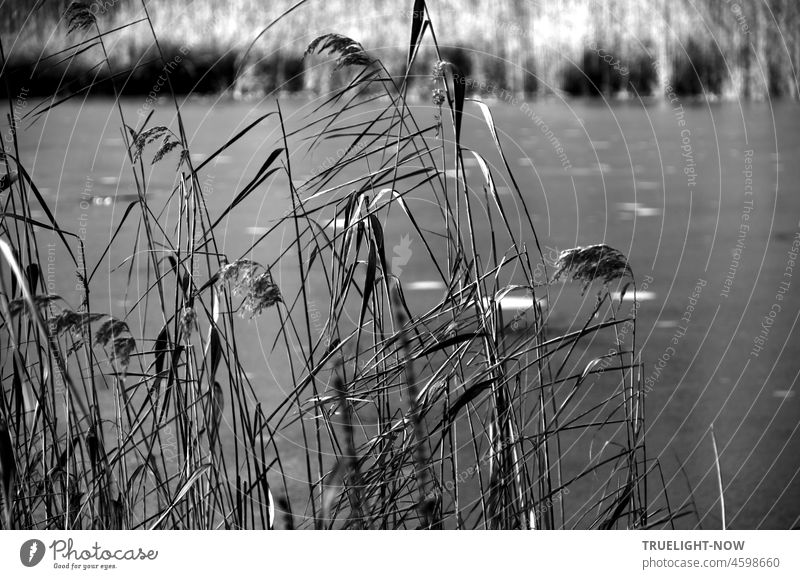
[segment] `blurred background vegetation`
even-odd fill
[[[594,95],[629,97],[663,95],[668,85],[681,95],[704,95],[726,99],[799,98],[795,72],[800,59],[800,2],[790,0],[436,0],[428,6],[449,42],[446,56],[475,81],[469,87],[475,92],[492,93]],[[228,91],[235,96],[262,96],[273,91],[327,90],[336,77],[319,64],[325,57],[304,61],[303,52],[310,39],[334,29],[359,41],[393,70],[401,71],[408,43],[407,33],[413,2],[340,0],[313,3],[291,14],[256,42],[246,60],[242,59],[249,45],[269,23],[293,5],[295,0],[151,1],[146,4],[166,51],[181,61],[169,75],[174,89],[181,93],[217,93]],[[2,13],[3,73],[13,90],[25,89],[28,94],[50,94],[55,86],[69,92],[91,85],[94,92],[112,93],[110,83],[102,82],[105,72],[95,66],[102,58],[93,42],[50,58],[70,45],[64,13],[70,0],[0,0]],[[125,93],[147,94],[162,66],[155,57],[147,22],[124,26],[144,17],[140,2],[129,0],[93,0],[87,3],[105,32],[126,26],[106,37],[115,71],[126,71]],[[431,59],[420,59],[418,90],[428,89]]]

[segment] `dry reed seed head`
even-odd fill
[[[435,63],[432,74],[434,81],[443,80],[444,78],[444,69],[448,61],[440,60]]]
[[[162,138],[162,143],[152,162],[155,163],[171,150],[180,144],[179,139],[166,126],[155,126],[136,135],[132,144],[134,161],[139,161],[146,146]]]
[[[156,164],[166,156],[170,152],[181,145],[179,140],[171,134],[164,135],[164,137],[161,145],[152,159],[151,164]],[[181,161],[183,161],[184,155],[182,150]]]
[[[432,101],[435,106],[440,107],[446,102],[446,93],[445,89],[438,85],[444,82],[444,68],[446,64],[446,61],[440,60],[434,65],[432,73],[432,79],[434,84],[434,88],[432,91]]]
[[[235,293],[241,284],[246,284],[247,280],[252,276],[252,271],[262,266],[256,262],[246,259],[240,259],[225,265],[220,269],[218,274],[221,281],[234,283],[234,291]]]
[[[191,337],[196,320],[196,313],[194,309],[187,306],[182,309],[180,319],[180,330],[184,338],[188,341]]]
[[[85,30],[95,25],[96,19],[88,4],[81,2],[72,2],[65,12],[64,16],[67,22],[68,28],[68,35],[78,30]]]
[[[251,312],[251,317],[260,314],[262,310],[272,306],[282,301],[280,291],[278,287],[273,281],[269,272],[265,272],[254,279],[251,285],[251,291],[246,297],[243,304],[246,310]]]
[[[131,352],[135,351],[136,345],[134,337],[122,337],[120,338],[115,338],[113,342],[113,362],[118,371],[125,372],[129,365]]]
[[[95,341],[104,346],[108,345],[109,342],[116,339],[120,335],[124,333],[131,333],[126,322],[114,318],[110,318],[100,326],[95,335]]]
[[[82,272],[78,271],[75,272],[76,277],[82,288],[86,288],[88,287],[88,283],[87,279]]]
[[[265,309],[282,302],[282,296],[269,271],[260,264],[251,260],[243,259],[232,262],[222,267],[219,272],[219,280],[232,284],[233,295],[244,295],[243,305],[244,312],[249,312],[251,317],[258,315]],[[258,270],[265,270],[260,274]]]
[[[36,295],[32,296],[33,303],[38,310],[54,301],[62,299],[58,294],[46,294],[44,295]],[[27,300],[24,298],[17,298],[9,302],[9,312],[13,317],[25,311]]]
[[[65,332],[70,332],[73,338],[77,341],[81,341],[85,340],[89,333],[91,323],[104,317],[104,314],[93,314],[86,312],[77,313],[69,309],[66,309],[50,320],[52,331],[57,336]]]
[[[321,54],[327,51],[329,54],[338,54],[334,71],[350,66],[366,66],[371,65],[374,61],[366,52],[360,43],[348,37],[334,33],[329,33],[316,38],[309,44],[304,54],[304,57],[315,52]]]
[[[592,282],[599,279],[605,284],[623,277],[633,277],[632,271],[625,256],[619,251],[603,243],[584,247],[578,247],[562,251],[555,264],[557,269],[553,277],[554,282],[566,276],[571,280],[583,282],[583,293]]]

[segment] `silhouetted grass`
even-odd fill
[[[321,51],[342,80],[294,130],[287,129],[280,107],[258,118],[199,165],[193,162],[179,106],[176,129],[132,123],[118,109],[137,195],[117,227],[137,232],[126,267],[108,275],[142,275],[145,289],[119,320],[93,308],[91,287],[107,283],[97,264],[85,264],[83,245],[60,226],[30,176],[16,146],[3,152],[6,190],[0,277],[2,372],[0,459],[5,528],[483,528],[636,528],[670,524],[676,516],[662,492],[650,496],[661,467],[645,454],[644,397],[635,342],[635,309],[627,313],[608,291],[620,284],[635,297],[634,273],[623,254],[602,244],[564,252],[543,286],[534,282],[534,265],[544,263],[528,202],[514,179],[488,106],[466,97],[463,69],[440,53],[425,1],[416,0],[404,75],[390,75],[382,61],[350,37],[331,33],[310,43],[309,59]],[[205,168],[221,153],[236,154],[238,137],[269,122],[281,130],[272,150],[219,215],[208,211],[202,185]],[[286,176],[292,208],[240,255],[227,255],[217,239],[222,220],[274,175]],[[289,367],[284,400],[265,408],[242,363],[244,344],[237,340],[238,315],[267,317],[276,329],[275,346]],[[384,233],[390,215],[399,217],[442,284],[439,301],[424,310],[406,298],[403,281],[391,269]],[[70,305],[45,292],[37,227],[55,231],[70,254],[83,288],[83,304]],[[596,305],[581,328],[561,335],[551,331],[542,305],[556,276],[597,291]],[[167,157],[178,165],[178,184],[167,202],[179,204],[179,220],[168,222],[163,208],[147,196],[147,169]],[[332,165],[301,181],[292,171],[292,157],[325,140],[339,141],[347,152]],[[415,65],[425,67],[435,113],[408,105],[408,78]],[[462,124],[484,120],[485,151],[468,150],[461,142]],[[529,300],[527,330],[518,332],[504,303],[510,296]],[[523,228],[511,228],[511,201],[499,195],[494,182],[500,175],[510,183]],[[85,33],[102,37],[103,30],[82,5],[74,7]],[[97,66],[118,97],[120,78],[109,60]],[[288,262],[297,282],[278,285],[272,271]],[[586,360],[587,348],[594,343],[612,343],[613,353]],[[29,110],[28,119],[59,106],[57,99]],[[478,179],[466,177],[466,157],[478,163]],[[423,42],[428,42],[437,58],[421,62]],[[162,66],[171,57],[152,37]],[[498,156],[501,170],[490,168],[483,155]],[[415,197],[434,201],[435,213],[413,201]],[[287,465],[300,452],[303,474]],[[311,307],[322,315],[312,328]],[[306,477],[300,489],[286,480]],[[633,338],[622,346],[621,331]],[[288,246],[278,239],[289,231]]]

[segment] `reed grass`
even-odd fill
[[[448,23],[447,39],[441,50],[469,77],[491,82],[497,91],[598,95],[661,96],[668,85],[682,94],[761,99],[769,96],[800,97],[794,72],[800,64],[800,7],[788,0],[731,3],[714,0],[688,2],[620,0],[554,0],[527,2],[440,0],[428,7],[435,21]],[[147,4],[156,33],[170,42],[161,49],[170,56],[187,47],[186,61],[172,81],[180,92],[215,92],[228,89],[238,95],[301,89],[326,92],[328,76],[302,62],[303,49],[314,38],[332,30],[380,51],[381,58],[391,69],[402,67],[411,7],[385,0],[366,3],[355,0],[333,0],[310,10],[295,10],[259,39],[248,54],[246,75],[238,75],[248,44],[265,26],[292,5],[292,1],[260,3],[249,0],[231,0],[223,5],[209,0],[194,0],[188,3],[155,0]],[[53,67],[58,58],[42,59],[68,49],[72,44],[64,14],[69,1],[35,2],[6,1],[3,35],[12,40],[9,58],[21,70],[18,76],[30,90],[48,91],[69,79],[74,86],[84,86],[101,48],[94,42],[80,46],[84,53],[67,66]],[[150,86],[148,79],[162,67],[153,50],[147,19],[138,0],[93,0],[87,4],[109,32],[106,45],[117,70],[139,69],[126,81],[124,90],[146,94]],[[429,60],[436,49],[427,41],[421,48]],[[140,61],[151,61],[152,67],[142,67]],[[109,84],[94,88],[110,92]]]
[[[145,289],[119,320],[93,308],[92,287],[108,281],[86,263],[81,240],[60,226],[29,174],[16,142],[1,152],[7,175],[2,220],[0,286],[2,398],[0,421],[3,523],[4,528],[132,528],[221,529],[255,528],[466,529],[644,528],[669,525],[681,514],[650,492],[661,478],[659,461],[646,455],[640,354],[619,339],[621,327],[635,334],[635,308],[628,313],[610,292],[620,284],[635,294],[634,272],[624,255],[604,245],[565,251],[547,284],[534,283],[535,264],[545,264],[528,202],[513,176],[488,105],[466,97],[461,69],[440,51],[434,19],[424,0],[415,0],[410,31],[396,32],[408,48],[399,75],[351,37],[334,31],[310,43],[309,58],[322,49],[341,80],[296,129],[288,129],[279,105],[247,126],[199,165],[193,162],[181,112],[170,86],[178,128],[134,124],[117,108],[137,194],[117,227],[137,231],[127,267],[112,276],[144,271]],[[209,211],[203,191],[204,170],[222,152],[236,154],[239,137],[269,122],[280,130],[271,152],[219,215]],[[224,218],[276,176],[286,177],[292,208],[240,255],[227,255],[219,237]],[[245,344],[236,338],[240,315],[268,320],[290,376],[284,399],[274,407],[265,407],[242,362]],[[403,280],[390,267],[385,229],[398,218],[442,283],[440,300],[426,309],[406,297]],[[559,276],[595,289],[597,301],[581,328],[559,334],[551,329],[541,304]],[[45,292],[40,231],[55,233],[69,254],[84,291],[81,305],[74,307]],[[148,194],[146,172],[151,164],[177,163],[177,184],[169,200],[179,205],[179,220],[170,222]],[[328,139],[342,144],[346,155],[301,182],[292,171],[292,158]],[[105,30],[84,4],[70,7],[71,19],[107,53]],[[409,78],[420,66],[427,70],[432,106],[421,109],[408,102]],[[518,332],[502,302],[511,294],[529,297],[531,325]],[[462,126],[479,118],[485,123],[486,151],[469,150],[461,141]],[[495,183],[499,176],[511,183],[523,228],[512,228],[509,201],[498,194]],[[155,18],[144,2],[140,5],[159,60],[166,63]],[[118,92],[119,73],[106,55],[96,66]],[[65,102],[55,95],[27,113],[32,118]],[[297,283],[276,282],[275,270],[289,262]],[[272,260],[268,250],[287,231],[292,239]],[[617,349],[610,355],[591,357],[591,346],[610,343]],[[478,161],[479,179],[467,178],[466,156]],[[311,325],[311,307],[323,312],[319,332]],[[436,215],[416,202],[419,197],[435,201]],[[296,455],[286,437],[301,445],[301,461]],[[499,157],[500,165],[486,163],[487,154]],[[118,242],[115,232],[103,256]],[[35,220],[34,207],[47,217]]]

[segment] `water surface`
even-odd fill
[[[720,526],[717,486],[709,428],[713,424],[719,446],[729,526],[741,528],[788,528],[797,525],[800,514],[800,401],[796,386],[800,363],[796,326],[800,312],[800,279],[792,247],[800,230],[800,111],[794,103],[684,105],[680,111],[660,102],[532,101],[524,107],[498,103],[493,110],[513,170],[532,210],[546,258],[552,261],[561,249],[604,242],[627,253],[641,287],[637,344],[643,351],[643,378],[647,387],[648,453],[661,459],[672,506],[688,502],[690,486],[700,516],[681,519],[681,526]],[[134,193],[115,107],[108,100],[63,105],[20,134],[25,163],[63,227],[85,237],[88,264],[93,268]],[[201,177],[211,215],[217,215],[253,175],[280,137],[276,123],[266,123],[223,154]],[[275,108],[274,103],[187,102],[183,108],[194,159],[200,161],[253,119]],[[290,206],[286,179],[274,178],[227,219],[219,250],[236,258]],[[267,407],[282,399],[289,385],[285,359],[270,353],[273,317],[268,314],[253,322],[241,322],[241,343],[249,344],[243,361]],[[144,265],[127,281],[124,265],[135,231],[127,227],[100,267],[92,298],[93,309],[123,315],[145,288]],[[386,226],[387,244],[401,261],[401,276],[416,308],[435,301],[441,291],[431,267],[400,217]],[[548,307],[553,327],[560,330],[582,325],[595,294],[581,296],[576,286],[552,287]],[[174,186],[174,154],[149,174],[148,197],[165,204]],[[75,278],[66,259],[59,257],[48,288],[78,306]],[[491,149],[490,138],[476,108],[465,116],[464,145],[481,150]],[[323,145],[315,154],[293,157],[293,172],[301,178],[338,155],[337,145]],[[298,123],[306,102],[282,102],[289,124]],[[499,190],[512,206],[512,221],[523,229],[507,182],[498,179]],[[273,243],[259,248],[253,257],[268,263],[281,248]],[[164,104],[156,112],[157,123],[172,123],[171,109]],[[287,265],[277,282],[292,283],[293,266]],[[126,114],[135,119],[139,101],[125,101]],[[479,169],[472,163],[467,171],[475,178]],[[479,239],[488,244],[488,231],[481,231]],[[300,452],[287,451],[299,465]],[[283,246],[293,242],[288,231]]]

